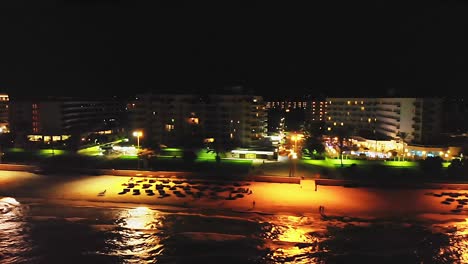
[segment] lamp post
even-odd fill
[[[291,136],[291,138],[294,142],[294,153],[296,153],[297,143],[298,136],[295,134]]]
[[[142,135],[143,134],[142,131],[134,131],[133,134],[133,136],[137,137],[137,148],[139,151],[140,145],[140,138]]]
[[[301,140],[303,136],[302,134],[294,134],[291,136],[291,140],[295,141],[294,142],[294,153],[297,153],[297,141]]]
[[[141,168],[140,167],[139,162],[140,164],[138,153],[139,155],[140,145],[140,138],[143,134],[142,131],[134,131],[133,134],[133,136],[137,138],[137,169]]]

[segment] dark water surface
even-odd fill
[[[468,263],[467,222],[422,222],[406,219],[385,219],[369,220],[340,217],[321,218],[317,215],[300,216],[286,215],[263,215],[212,210],[208,211],[158,210],[130,205],[126,208],[88,207],[19,201],[10,197],[0,198],[0,263],[224,263],[416,263]]]

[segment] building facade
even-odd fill
[[[327,98],[326,122],[327,130],[330,131],[336,127],[343,126],[354,131],[352,132],[366,131],[375,134],[383,135],[390,139],[400,138],[406,142],[423,143],[429,143],[440,136],[442,124],[442,99],[438,98]]]
[[[6,94],[0,94],[0,133],[8,133],[10,129],[9,120],[9,96]]]
[[[218,147],[239,146],[252,146],[266,135],[266,125],[267,117],[264,103],[262,97],[253,95],[225,94],[214,94],[203,96],[191,94],[156,94],[148,93],[138,95],[130,105],[131,113],[131,122],[135,130],[143,130],[145,144],[149,145],[162,144],[168,146],[185,146],[199,143],[204,140]]]
[[[124,104],[116,100],[111,99],[105,100],[99,99],[99,100],[76,98],[50,97],[35,100],[25,99],[16,100],[12,101],[10,109],[11,123],[11,130],[17,139],[26,137],[31,141],[57,141],[66,139],[72,134],[79,134],[90,133],[110,129],[120,130],[122,128],[119,122],[124,117]]]

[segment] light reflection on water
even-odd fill
[[[356,219],[347,222],[341,217],[324,220],[317,216],[299,216],[283,215],[263,216],[249,213],[219,212],[175,212],[155,210],[146,207],[118,208],[76,207],[54,205],[18,203],[10,198],[0,200],[0,263],[224,263],[411,263],[468,263],[468,220],[460,222],[428,222],[388,220],[383,219],[371,221]]]
[[[18,201],[13,198],[8,197],[0,198],[0,262],[5,263],[21,263],[21,256],[27,255],[28,251],[32,248],[31,244],[29,243],[30,239],[28,235],[29,231],[23,220],[24,214],[24,210],[27,210],[27,207],[21,207]]]
[[[163,222],[163,216],[159,211],[153,210],[146,207],[138,207],[133,209],[122,209],[116,213],[116,226],[111,232],[111,236],[105,241],[106,247],[106,251],[98,252],[102,254],[117,256],[121,258],[123,263],[152,263],[162,252],[163,246],[160,242],[160,236],[158,232]]]
[[[465,221],[456,223],[445,227],[446,233],[450,234],[447,238],[447,246],[440,248],[437,258],[444,260],[446,260],[448,264],[451,259],[457,259],[459,263],[468,263],[468,219],[465,219]]]

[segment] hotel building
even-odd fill
[[[9,96],[6,94],[0,94],[0,133],[8,133],[10,125],[9,124]]]
[[[11,121],[11,130],[17,138],[26,137],[31,141],[58,141],[67,139],[72,134],[81,134],[90,133],[107,130],[121,130],[121,122],[124,112],[124,104],[114,99],[99,99],[56,97],[49,97],[35,100],[29,99],[20,99],[12,101],[10,109]]]
[[[203,96],[191,94],[159,94],[147,93],[138,95],[135,100],[129,105],[131,122],[135,130],[143,130],[143,140],[147,145],[162,144],[168,146],[178,146],[185,145],[189,142],[211,141],[217,146],[240,146],[245,147],[254,145],[266,136],[266,126],[267,116],[265,107],[262,97],[251,95],[229,94],[214,94]]]
[[[442,99],[438,98],[327,98],[326,113],[325,119],[326,123],[326,130],[331,131],[338,126],[344,126],[348,129],[353,129],[355,133],[363,131],[367,131],[376,134],[383,135],[391,139],[400,138],[407,142],[423,144],[430,143],[440,135],[442,124]]]

